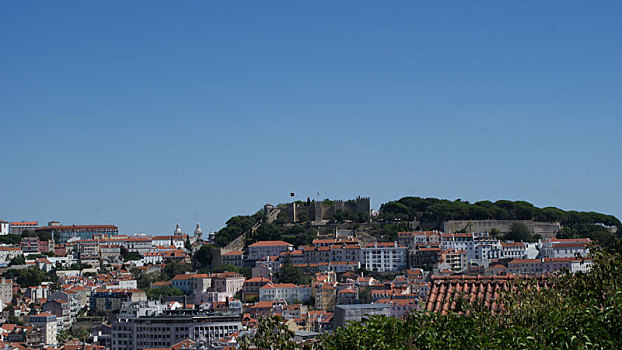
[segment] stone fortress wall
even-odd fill
[[[449,221],[445,221],[444,224],[443,231],[447,233],[454,233],[466,228],[467,232],[490,232],[494,227],[502,233],[507,233],[510,229],[510,225],[514,223],[521,223],[526,225],[532,234],[538,234],[542,236],[542,238],[554,238],[560,231],[561,227],[560,223],[539,222],[528,220],[453,220]]]

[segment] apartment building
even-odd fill
[[[8,305],[11,304],[13,297],[13,283],[11,279],[4,278],[0,278],[0,301],[3,305],[0,306],[0,310],[4,310],[4,305]]]
[[[293,250],[293,245],[289,243],[282,241],[259,241],[248,246],[249,257],[247,258],[250,260],[258,260],[264,257],[269,256],[279,256],[281,252],[289,251]]]
[[[55,315],[48,313],[39,313],[41,314],[32,315],[28,316],[27,325],[31,325],[42,330],[44,335],[43,339],[44,341],[44,345],[53,346],[57,344],[57,320]]]
[[[204,340],[209,344],[213,341],[228,336],[241,330],[241,316],[237,314],[225,315],[210,315],[194,310],[181,309],[177,310],[160,310],[153,309],[143,315],[137,316],[128,313],[120,314],[112,324],[112,350],[133,350],[159,348],[169,348],[182,341],[188,339],[195,341]]]
[[[577,256],[587,257],[589,253],[588,245],[592,242],[589,238],[584,238],[562,239],[552,238],[543,242],[541,248],[541,256],[544,258],[573,258]]]
[[[388,271],[397,271],[407,269],[407,248],[398,244],[397,242],[375,242],[367,245],[362,249],[362,264],[368,271],[377,271],[381,272]]]
[[[293,303],[295,299],[300,302],[306,302],[310,300],[311,296],[311,288],[308,286],[299,286],[291,283],[277,284],[269,283],[259,289],[259,301],[270,301],[285,300],[289,303]]]

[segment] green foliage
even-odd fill
[[[528,228],[525,224],[521,223],[514,223],[510,225],[510,230],[503,236],[504,240],[511,240],[517,242],[537,242],[537,238],[536,235],[532,235]]]
[[[192,271],[192,265],[187,263],[181,262],[173,262],[165,265],[162,272],[166,277],[167,275],[167,280],[173,279],[176,275],[180,274],[184,274],[186,272]]]
[[[193,254],[192,259],[192,264],[196,269],[209,268],[211,264],[213,257],[214,250],[216,249],[214,245],[210,244],[205,244],[198,250]]]
[[[252,268],[247,266],[246,266],[239,268],[239,273],[241,274],[248,279],[250,279],[252,276]]]
[[[140,260],[143,258],[137,251],[131,251],[133,252],[129,252],[123,256],[122,257],[123,261]]]
[[[226,272],[233,272],[237,273],[239,272],[239,268],[236,266],[229,264],[220,264],[213,269],[213,272],[217,273]]]
[[[282,319],[277,316],[259,319],[256,332],[253,338],[245,337],[238,338],[241,350],[256,349],[285,350],[293,350],[301,348],[293,341],[294,333],[290,330],[282,323]]]
[[[307,212],[305,211],[301,211],[301,212],[297,214],[297,218],[298,222],[302,222],[303,223],[309,221],[309,216]]]
[[[11,324],[23,325],[23,321],[20,317],[12,315],[9,315],[7,319],[8,323]]]
[[[398,237],[398,232],[405,231],[409,229],[408,225],[405,221],[404,223],[394,223],[376,224],[373,228],[372,233],[375,237],[379,237],[385,241],[396,241]]]
[[[364,304],[372,303],[373,299],[372,292],[371,294],[371,289],[368,287],[364,287],[359,290],[359,303]]]
[[[301,284],[307,284],[309,281],[309,277],[304,274],[300,269],[292,265],[287,265],[279,272],[278,277],[279,283],[292,283],[300,285]]]
[[[51,234],[47,232],[38,231],[40,232],[29,230],[24,230],[21,235],[21,237],[37,237],[41,241],[49,241],[51,238]]]
[[[11,269],[6,271],[2,277],[14,279],[21,287],[36,286],[41,284],[41,282],[48,281],[55,282],[57,279],[55,272],[47,273],[41,270],[36,266],[30,266],[25,269]]]
[[[261,211],[251,216],[236,216],[229,219],[226,223],[226,227],[217,232],[215,236],[215,245],[218,247],[223,247],[236,238],[242,234],[250,230],[255,224],[261,220],[263,215]]]
[[[249,237],[246,241],[247,245],[258,241],[271,240],[282,240],[294,244],[295,246],[304,245],[309,245],[317,235],[316,230],[311,227],[304,224],[297,224],[290,226],[281,226],[275,223],[263,223],[252,236]]]
[[[561,232],[557,236],[557,238],[589,238],[595,241],[604,246],[608,246],[614,243],[617,238],[622,238],[617,235],[613,233],[608,229],[601,225],[587,224],[584,223],[580,224],[576,224],[570,227],[566,227],[562,228]]]
[[[486,201],[481,201],[470,204],[469,202],[460,200],[452,201],[442,199],[413,197],[404,197],[397,201],[393,201],[383,204],[380,209],[381,218],[391,221],[396,218],[413,221],[439,222],[447,220],[474,220],[487,219],[510,220],[531,220],[553,222],[559,222],[564,226],[572,226],[578,224],[587,224],[611,226],[619,226],[620,222],[615,216],[591,212],[564,211],[555,207],[538,208],[525,201],[516,201],[500,200],[496,202]]]
[[[11,259],[10,264],[11,265],[24,265],[25,263],[25,256],[23,255],[18,255]]]
[[[354,323],[345,328],[339,328],[332,334],[323,336],[322,341],[325,349],[543,349],[622,349],[622,291],[622,248],[617,241],[611,249],[600,251],[594,250],[593,256],[594,264],[591,273],[573,275],[566,273],[551,277],[546,288],[536,288],[537,281],[516,281],[516,287],[503,294],[498,302],[504,306],[494,314],[485,306],[458,298],[456,302],[456,310],[445,315],[438,313],[415,313],[403,320],[389,317],[375,316],[364,322]]]
[[[283,210],[279,212],[275,221],[275,223],[281,225],[289,223],[289,217],[287,211]]]
[[[20,244],[22,237],[18,235],[10,234],[6,235],[4,235],[0,236],[0,244],[16,245]]]
[[[342,223],[346,221],[350,221],[360,223],[369,222],[369,213],[346,210],[339,209],[335,211],[331,218],[331,222],[338,223]]]
[[[500,236],[500,231],[498,229],[494,228],[492,229],[491,229],[490,233],[489,233],[491,237],[495,238],[499,238]]]
[[[151,283],[161,281],[165,281],[169,279],[167,275],[160,272],[153,272],[151,273],[147,273],[138,275],[137,278],[137,287],[142,290],[145,290],[150,287]]]
[[[167,297],[172,296],[183,296],[184,292],[177,288],[170,286],[162,286],[164,287],[150,288],[145,288],[144,290],[146,294],[149,299],[158,299]]]

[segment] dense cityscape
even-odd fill
[[[622,349],[622,169],[620,139],[622,124],[622,0],[474,1],[230,1],[182,0],[83,1],[1,0],[0,9],[0,350],[457,350]]]
[[[414,314],[430,312],[444,314],[454,311],[457,293],[468,299],[484,302],[489,310],[496,310],[499,292],[518,280],[532,279],[540,280],[563,273],[588,274],[593,264],[590,252],[595,243],[587,236],[564,238],[573,226],[568,218],[593,217],[591,226],[615,236],[618,224],[617,218],[594,213],[558,212],[566,227],[559,222],[527,220],[442,220],[443,229],[423,230],[421,225],[431,225],[414,216],[394,214],[395,204],[434,202],[439,200],[406,198],[383,205],[380,210],[371,210],[368,197],[347,201],[299,201],[275,206],[268,204],[254,215],[233,217],[220,232],[204,233],[199,223],[188,233],[178,224],[165,235],[121,234],[115,225],[67,225],[53,220],[42,226],[36,221],[0,221],[0,262],[3,272],[0,287],[3,322],[1,327],[3,346],[13,349],[235,349],[252,340],[261,322],[277,316],[279,326],[290,331],[294,342],[300,345],[317,344],[322,335],[378,315],[402,319]],[[518,213],[522,208],[537,216],[542,210],[521,202],[498,201],[495,205],[513,206],[509,212]],[[248,228],[233,240],[218,244],[218,238],[242,222]],[[261,240],[270,227],[279,229],[269,237],[282,239]],[[296,232],[303,226],[312,234],[288,235],[288,231]],[[458,200],[452,205],[484,206],[484,202],[470,204]],[[434,211],[434,205],[429,205],[425,212]]]

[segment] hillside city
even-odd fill
[[[349,323],[380,315],[401,319],[413,314],[427,312],[445,314],[455,309],[457,292],[471,300],[481,300],[488,309],[495,310],[499,291],[507,288],[513,281],[531,279],[541,280],[564,271],[571,274],[588,273],[593,265],[590,253],[594,246],[605,245],[620,233],[618,218],[595,213],[566,212],[555,208],[537,208],[525,202],[463,202],[408,197],[384,204],[378,211],[370,208],[369,197],[345,201],[301,201],[276,205],[267,204],[254,215],[233,217],[220,232],[204,232],[198,222],[194,227],[171,226],[166,234],[123,234],[115,224],[70,224],[54,221],[0,220],[0,306],[1,310],[0,345],[4,349],[237,349],[254,336],[262,321],[275,315],[283,328],[290,330],[297,345],[311,344]]]

